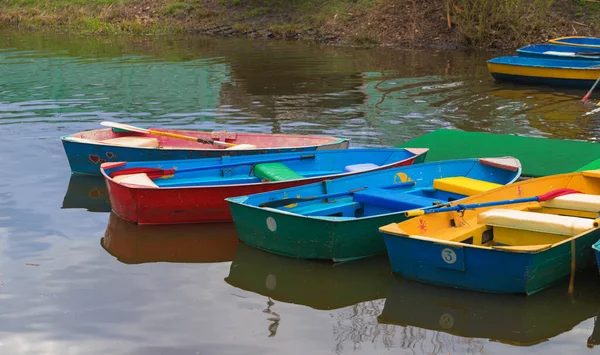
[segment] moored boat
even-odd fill
[[[595,275],[590,272],[577,273],[573,293],[569,293],[569,281],[562,282],[534,295],[527,297],[511,294],[492,294],[437,286],[414,281],[396,276],[392,279],[383,309],[378,318],[379,323],[396,325],[404,327],[415,327],[450,334],[461,337],[489,339],[493,341],[516,346],[531,346],[545,342],[558,335],[569,331],[582,322],[594,316],[600,307],[600,300],[597,296],[600,292],[600,283],[594,281]]]
[[[349,140],[340,138],[325,136],[226,132],[227,131],[209,132],[155,128],[151,130],[215,141],[215,144],[204,144],[189,140],[159,135],[124,131],[112,128],[106,128],[81,132],[61,137],[62,143],[70,165],[72,172],[77,174],[100,175],[100,165],[105,162],[130,161],[176,160],[215,157],[219,157],[225,155],[234,156],[289,152],[296,152],[348,148]],[[252,145],[252,148],[238,149],[239,145]],[[228,143],[232,147],[225,147],[219,143]]]
[[[204,263],[227,262],[232,260],[238,241],[233,223],[192,224],[169,226],[138,226],[122,219],[115,214],[111,212],[104,236],[101,240],[101,246],[119,261],[126,264],[135,264],[157,262],[188,263]]]
[[[591,60],[600,61],[600,47],[595,48],[593,47],[587,47],[583,46],[579,47],[551,44],[533,44],[517,49],[517,55],[524,57],[537,57],[553,59],[566,59]]]
[[[296,153],[285,153],[244,156],[171,161],[105,163],[100,169],[107,183],[112,210],[126,220],[140,224],[163,224],[231,221],[231,214],[224,198],[235,196],[251,194],[284,188],[376,170],[385,169],[422,162],[428,149],[409,149],[379,148],[377,149],[356,149],[330,150]]]
[[[476,195],[445,208],[415,211],[406,214],[422,216],[381,227],[394,273],[411,279],[444,286],[496,293],[516,293],[533,294],[574,274],[575,270],[592,266],[595,258],[591,247],[600,237],[597,218],[600,207],[600,171],[594,170],[526,180]]]
[[[266,251],[297,258],[341,261],[361,258],[386,253],[384,241],[378,230],[379,226],[404,218],[403,212],[410,209],[428,207],[461,199],[467,196],[513,182],[520,176],[521,169],[519,161],[511,157],[495,158],[469,159],[435,162],[391,169],[338,179],[322,184],[313,184],[248,196],[238,196],[226,199],[230,207],[239,238],[247,244]]]
[[[600,62],[576,60],[536,58],[516,56],[503,56],[491,59],[487,63],[489,72],[497,81],[508,81],[519,82],[529,84],[559,86],[576,87],[589,89],[600,75]]]
[[[549,40],[548,42],[552,44],[580,47],[580,46],[596,48],[600,48],[600,38],[593,37],[577,36],[567,36],[563,37],[560,37]]]

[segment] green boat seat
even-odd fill
[[[389,189],[373,188],[368,188],[366,190],[354,193],[354,201],[366,204],[389,208],[393,210],[400,211],[432,206],[441,200],[426,197]]]
[[[271,181],[284,181],[288,180],[301,179],[305,177],[297,173],[285,165],[281,163],[262,163],[254,166],[254,175],[264,180]]]

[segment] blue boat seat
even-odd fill
[[[398,191],[388,189],[374,188],[368,188],[366,190],[354,193],[354,201],[377,206],[385,207],[391,209],[400,211],[431,206],[440,201],[440,200]]]

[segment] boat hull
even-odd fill
[[[232,221],[232,216],[225,198],[236,196],[249,195],[303,185],[363,173],[364,171],[349,172],[333,175],[321,175],[300,179],[240,184],[216,185],[218,184],[177,187],[150,188],[118,183],[107,175],[105,170],[102,170],[106,182],[112,209],[117,215],[126,220],[140,224],[168,224],[225,222]],[[385,159],[395,156],[403,158],[371,170],[381,170],[423,162],[427,149],[390,152],[386,149],[382,149]],[[332,163],[339,165],[348,159],[349,163],[357,150],[343,150],[317,153],[317,161],[321,158],[325,159],[320,164],[325,166]],[[363,159],[372,155],[371,151],[362,150]],[[164,165],[165,162],[154,162],[155,165]],[[264,155],[272,158],[278,154]],[[291,154],[300,158],[301,154]],[[220,171],[224,169],[211,169]],[[347,155],[344,159],[341,155]],[[250,161],[255,161],[251,159],[244,159]]]
[[[581,88],[587,88],[591,87],[600,75],[600,68],[596,69],[580,69],[558,68],[534,67],[492,63],[488,62],[488,68],[493,78],[499,81],[506,81],[538,85],[559,86]]]
[[[549,43],[567,46],[582,47],[596,48],[600,49],[600,38],[593,37],[577,36],[568,36],[562,37],[552,39],[548,41]]]
[[[427,241],[415,238],[400,238],[383,233],[393,272],[406,278],[428,283],[457,288],[495,293],[516,293],[533,294],[570,276],[572,271],[572,243],[574,243],[576,265],[577,269],[583,269],[593,265],[594,257],[590,247],[600,236],[600,231],[595,231],[574,240],[538,253],[509,253],[503,251],[464,247]],[[448,262],[443,258],[448,255],[452,255]]]
[[[308,259],[326,259],[336,261],[342,261],[356,259],[386,253],[385,244],[377,229],[382,225],[404,219],[402,214],[390,214],[367,218],[348,220],[342,222],[299,216],[294,214],[274,213],[266,209],[249,207],[241,204],[231,203],[230,208],[232,213],[235,217],[235,226],[240,240],[254,247],[270,252],[290,257]]]
[[[600,240],[593,245],[593,249],[595,254],[597,264],[599,272],[600,272]]]
[[[107,162],[134,161],[176,160],[220,157],[225,155],[236,156],[292,152],[298,152],[333,149],[346,149],[349,145],[349,140],[331,137],[309,136],[305,139],[298,135],[280,135],[235,133],[236,140],[226,140],[238,144],[250,142],[258,147],[257,149],[236,150],[222,149],[197,143],[179,139],[159,137],[158,139],[161,145],[168,145],[168,148],[153,148],[131,147],[88,143],[84,141],[70,140],[69,137],[88,139],[98,136],[103,139],[125,136],[125,134],[114,133],[109,128],[85,132],[63,137],[61,139],[72,173],[77,174],[101,176],[100,171],[101,164]],[[201,136],[203,132],[207,139],[211,139],[210,132],[163,130],[168,132],[184,134],[190,136]],[[126,136],[147,137],[156,137],[156,136],[134,133]]]

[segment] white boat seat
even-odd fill
[[[506,209],[494,209],[483,212],[478,215],[478,223],[494,227],[498,227],[527,230],[532,231],[571,236],[575,236],[588,230],[594,228],[594,220],[585,218],[547,214]]]
[[[130,147],[153,148],[159,148],[159,142],[157,138],[149,137],[129,136],[121,137],[103,140],[100,141],[101,143],[110,145]]]
[[[119,175],[113,178],[113,180],[120,183],[124,183],[134,185],[149,187],[154,188],[158,188],[158,186],[150,179],[146,173],[140,173],[136,174]]]
[[[600,195],[584,194],[576,193],[578,194],[571,194],[557,197],[540,203],[543,207],[564,209],[591,212],[600,212]]]

